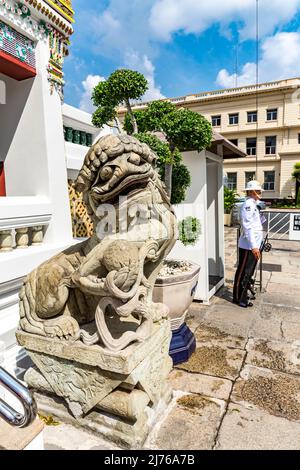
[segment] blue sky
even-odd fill
[[[123,67],[139,70],[148,78],[149,88],[144,100],[173,97],[221,88],[234,87],[237,81],[239,86],[255,82],[255,61],[256,57],[255,34],[255,10],[256,0],[130,0],[72,0],[75,13],[75,31],[71,39],[70,54],[65,61],[65,102],[92,112],[90,97],[93,87],[101,80],[105,79],[117,68]],[[259,67],[260,81],[265,81],[300,76],[300,0],[260,0],[260,20]],[[236,55],[238,43],[238,67],[236,76]]]

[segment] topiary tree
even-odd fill
[[[97,127],[101,127],[113,120],[115,121],[120,132],[121,132],[121,127],[117,117],[117,107],[124,103],[127,109],[128,115],[133,127],[133,132],[136,133],[138,132],[137,122],[133,113],[130,100],[137,100],[141,98],[148,89],[148,83],[146,79],[143,75],[136,71],[125,69],[120,69],[112,73],[107,80],[98,84],[93,90],[92,99],[95,106],[97,106],[97,110],[93,113],[92,120],[93,124]]]
[[[171,160],[165,162],[164,179],[168,194],[172,195],[173,172],[173,168],[176,163],[175,158],[177,152],[182,151],[195,150],[200,151],[206,148],[210,145],[212,136],[212,129],[210,123],[201,115],[190,110],[183,108],[178,109],[175,105],[166,101],[153,101],[146,109],[142,110],[134,111],[134,113],[139,130],[143,132],[162,132],[164,135],[169,145],[171,153]],[[134,130],[130,116],[125,116],[124,128],[130,135]]]
[[[292,175],[293,178],[296,182],[296,198],[295,196],[297,206],[300,206],[300,162],[296,162],[298,163],[295,163],[294,168]]]

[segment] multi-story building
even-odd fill
[[[294,164],[300,161],[300,79],[295,78],[250,86],[206,92],[175,98],[169,100],[177,106],[187,108],[200,113],[210,121],[214,129],[239,147],[246,153],[248,157],[237,159],[229,159],[224,162],[224,170],[227,174],[229,187],[236,189],[238,193],[242,193],[247,181],[256,178],[264,184],[264,198],[271,200],[295,196],[295,183],[291,177]],[[147,105],[143,102],[137,109]],[[121,110],[121,118],[125,110]]]

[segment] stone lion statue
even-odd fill
[[[177,222],[169,200],[155,168],[156,156],[147,145],[129,136],[121,134],[102,137],[89,151],[76,181],[76,189],[81,192],[94,225],[94,235],[89,239],[72,246],[44,263],[28,275],[20,292],[20,328],[26,332],[49,337],[81,341],[88,345],[98,343],[112,351],[120,351],[133,342],[146,340],[151,335],[153,323],[168,315],[165,305],[152,303],[152,293],[155,281],[163,260],[172,248],[177,238]]]

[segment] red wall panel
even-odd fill
[[[5,179],[4,169],[4,165],[3,162],[0,162],[0,197],[2,196],[6,196]]]

